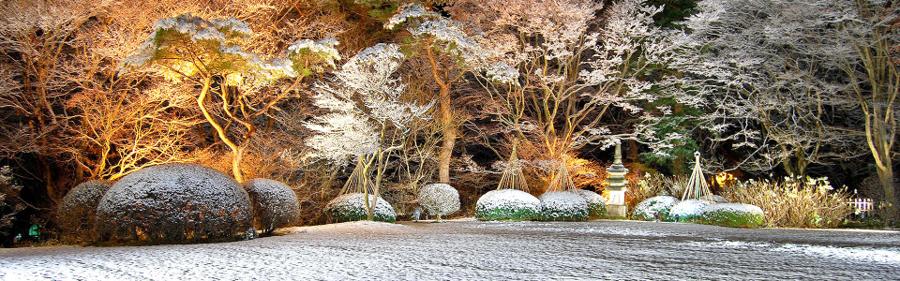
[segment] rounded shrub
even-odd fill
[[[605,217],[607,213],[607,210],[604,198],[600,195],[595,192],[587,190],[582,189],[578,189],[573,191],[579,195],[584,199],[585,199],[588,205],[589,215],[589,219],[599,219]]]
[[[649,221],[658,220],[666,220],[670,210],[679,200],[677,198],[670,196],[656,196],[644,200],[634,207],[632,218],[638,220],[645,220]]]
[[[678,202],[670,209],[667,217],[667,221],[684,222],[695,222],[702,216],[704,209],[712,203],[708,201],[691,199]]]
[[[331,222],[335,223],[364,220],[368,219],[365,194],[361,193],[349,193],[337,197],[331,201],[326,205],[325,210]],[[394,208],[387,201],[380,197],[377,197],[375,204],[373,221],[396,222],[396,214]],[[368,200],[376,200],[374,195],[369,195]]]
[[[57,210],[59,225],[63,233],[66,240],[75,242],[88,241],[94,240],[96,231],[95,227],[96,217],[96,210],[104,194],[110,189],[111,185],[108,181],[93,180],[79,184],[70,190],[64,197]]]
[[[97,223],[100,237],[103,241],[147,244],[180,243],[226,241],[247,237],[251,228],[252,211],[247,193],[232,178],[210,168],[191,164],[166,164],[145,168],[124,177],[112,186],[102,198],[97,210]]]
[[[729,201],[725,198],[719,195],[705,195],[707,196],[703,196],[699,199],[715,203],[729,203]]]
[[[762,227],[765,223],[765,215],[762,209],[757,206],[748,204],[732,203],[719,203],[707,206],[702,213],[702,216],[698,219],[701,223],[720,226],[746,228],[753,228]]]
[[[254,179],[245,183],[245,189],[249,196],[253,210],[253,226],[264,233],[270,233],[277,228],[287,226],[295,222],[299,214],[299,204],[296,195],[290,187],[278,181],[267,179]]]
[[[540,217],[541,203],[539,199],[526,192],[513,189],[498,189],[486,193],[477,200],[475,213],[477,220],[490,221],[524,221],[537,219]]]
[[[430,215],[435,216],[439,219],[443,216],[451,214],[458,211],[460,208],[460,201],[458,191],[450,185],[442,183],[435,183],[426,185],[420,189],[418,197],[419,205]]]
[[[541,219],[547,221],[584,221],[588,219],[589,215],[588,203],[584,198],[575,192],[567,191],[559,191],[557,192],[547,192],[540,196],[541,208]]]

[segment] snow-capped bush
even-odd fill
[[[63,199],[58,208],[58,213],[59,225],[67,240],[78,241],[92,241],[95,231],[96,211],[101,199],[111,186],[109,182],[96,180],[92,180],[79,184],[70,190]]]
[[[112,186],[102,198],[97,209],[97,223],[100,239],[104,241],[158,244],[219,241],[232,240],[245,237],[251,227],[252,211],[247,193],[231,178],[210,168],[191,164],[166,164],[145,168],[124,177]]]
[[[712,203],[708,201],[691,199],[689,200],[680,201],[671,208],[666,219],[667,221],[688,222],[693,222],[700,218],[704,209]]]
[[[729,201],[725,198],[719,195],[707,195],[700,198],[702,200],[711,202],[716,203],[729,203]]]
[[[539,199],[523,191],[512,189],[498,189],[486,193],[479,198],[476,203],[476,218],[480,220],[498,220],[521,221],[531,220],[539,218],[541,201]]]
[[[638,220],[646,220],[650,221],[655,220],[665,220],[669,214],[670,209],[679,201],[677,198],[670,196],[656,196],[647,199],[639,203],[635,208],[632,215],[632,218]]]
[[[765,215],[763,211],[760,207],[754,205],[737,203],[720,203],[707,206],[699,219],[700,223],[730,227],[753,228],[764,226],[765,222]]]
[[[577,189],[573,191],[579,195],[587,201],[589,212],[589,219],[599,219],[605,217],[607,213],[607,210],[604,198],[600,195],[595,192],[587,190],[581,189]]]
[[[254,179],[244,184],[251,201],[254,216],[253,221],[253,226],[264,233],[270,233],[277,228],[287,226],[294,222],[299,214],[299,204],[296,195],[291,188],[283,183],[274,180],[266,179]]]
[[[349,193],[337,197],[328,203],[325,210],[331,222],[336,223],[354,221],[367,220],[367,214],[365,194],[361,193]],[[385,200],[381,197],[377,197],[374,210],[374,221],[396,222],[396,214],[394,208]],[[376,196],[370,195],[368,200],[376,200]]]
[[[441,183],[436,183],[434,184],[429,184],[421,188],[418,197],[419,204],[427,211],[429,215],[435,216],[439,219],[443,216],[451,214],[459,210],[460,208],[460,201],[458,191],[450,185]]]
[[[541,219],[547,221],[582,221],[587,220],[589,216],[588,203],[582,196],[574,192],[568,191],[558,191],[556,192],[547,192],[540,196],[541,206]]]

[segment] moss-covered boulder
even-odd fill
[[[103,196],[111,186],[109,182],[97,180],[92,180],[77,185],[68,192],[63,199],[57,210],[59,225],[63,233],[63,240],[69,242],[85,242],[94,240],[96,232],[95,226],[96,218],[96,210]]]
[[[638,220],[654,221],[657,220],[666,220],[672,207],[680,201],[676,198],[671,196],[656,196],[644,200],[635,206],[632,216],[633,219]]]
[[[351,193],[339,196],[328,203],[324,209],[329,218],[330,222],[335,223],[364,220],[368,220],[368,213],[366,207],[366,196],[362,193]],[[371,204],[371,200],[376,200],[374,211],[374,221],[391,222],[396,222],[396,214],[394,208],[384,199],[373,195],[368,195],[369,204]]]
[[[560,191],[558,192],[547,192],[540,196],[541,208],[541,219],[545,221],[584,221],[588,219],[589,215],[588,203],[585,199],[575,192],[569,191]]]
[[[607,208],[603,197],[597,193],[589,190],[578,189],[572,192],[574,192],[579,195],[584,199],[585,199],[588,205],[589,219],[600,219],[606,217],[607,212]]]
[[[691,199],[678,202],[670,209],[666,220],[674,222],[695,222],[702,216],[704,209],[712,203],[708,201]]]
[[[702,213],[702,215],[698,220],[700,223],[727,227],[750,228],[755,228],[765,226],[765,215],[762,209],[755,205],[735,203],[719,203],[707,206]]]
[[[234,179],[213,169],[193,164],[165,164],[141,169],[122,178],[111,187],[102,198],[97,208],[96,217],[100,240],[113,243],[151,244],[188,243],[229,241],[247,238],[252,231],[252,210],[249,196]]]
[[[513,189],[498,189],[486,193],[477,200],[475,213],[477,220],[490,221],[523,221],[534,220],[540,218],[540,210],[541,203],[539,199],[526,192]]]
[[[295,193],[290,187],[283,183],[273,180],[260,178],[251,180],[244,184],[244,186],[250,198],[253,210],[253,224],[256,229],[266,234],[270,234],[277,228],[288,226],[295,222],[299,214],[299,204]]]

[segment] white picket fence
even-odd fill
[[[854,214],[861,217],[865,217],[869,215],[869,214],[874,208],[874,204],[872,199],[868,198],[854,198],[847,202],[849,203],[854,210]]]

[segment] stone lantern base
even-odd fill
[[[608,218],[613,219],[625,219],[626,217],[627,211],[627,207],[624,205],[608,205],[607,208],[607,214]]]

